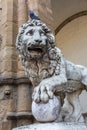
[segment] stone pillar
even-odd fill
[[[9,78],[16,77],[17,69],[17,52],[15,46],[15,44],[17,32],[18,27],[17,22],[17,1],[13,0],[3,0],[1,1],[2,9],[2,18],[1,22],[2,28],[1,27],[2,33],[2,37],[3,37],[1,49],[2,58],[1,69],[1,74],[2,78]],[[12,84],[11,88],[13,89],[14,86]],[[9,84],[7,84],[5,85],[10,87]],[[15,11],[15,15],[14,13]],[[12,106],[12,103],[11,104]]]
[[[39,5],[38,0],[34,0],[30,1],[32,0],[27,0],[28,9],[34,10],[34,11],[38,13],[38,3]]]
[[[30,95],[29,86],[30,85],[24,84],[20,84],[18,87],[18,105],[17,109],[18,107],[17,111],[20,112],[29,112],[31,109],[31,105],[29,104],[29,100],[31,100],[30,96],[28,95]]]
[[[17,69],[17,52],[15,47],[15,43],[17,32],[18,27],[17,20],[17,0],[16,1],[14,0],[1,0],[1,6],[2,10],[1,17],[1,21],[0,25],[1,29],[0,28],[2,35],[2,42],[0,50],[0,61],[1,59],[0,68],[0,78],[3,79],[4,77],[4,79],[16,77]],[[0,106],[2,105],[5,110],[6,111],[4,116],[6,117],[5,120],[3,116],[2,125],[2,129],[5,130],[10,130],[12,129],[11,125],[12,127],[12,122],[7,120],[7,113],[10,111],[14,111],[12,107],[10,106],[13,106],[14,102],[13,100],[13,96],[8,98],[9,97],[6,97],[4,88],[8,87],[6,86],[10,87],[10,85],[7,81],[7,85],[5,82],[4,85],[1,85],[3,94],[3,97],[1,101],[0,99]],[[13,92],[13,89],[14,85],[11,85],[11,86]],[[14,13],[15,11],[15,15]]]
[[[27,8],[27,4],[26,0],[18,0],[18,28],[28,20],[28,13]],[[18,71],[17,76],[20,77],[24,77],[25,75],[24,68],[21,63],[19,56],[18,59]]]
[[[53,31],[53,18],[52,7],[51,3],[52,5],[51,0],[38,0],[38,5],[39,15],[41,19],[41,20],[47,24],[48,27],[49,25],[49,29],[50,27]]]
[[[2,19],[1,23],[2,27],[1,29],[2,31],[2,35],[3,39],[1,48],[2,60],[3,58],[1,65],[1,75],[4,77],[9,77],[16,76],[17,68],[17,52],[15,47],[15,43],[17,32],[17,13],[16,13],[17,7],[17,1],[13,0],[9,1],[11,0],[3,0],[1,1],[2,5]],[[14,14],[14,10],[16,14],[15,15]]]
[[[39,7],[38,9],[39,5],[39,0],[34,0],[30,1],[32,0],[27,0],[27,5],[28,11],[29,9],[35,11],[39,16],[39,9],[38,11]],[[29,16],[28,14],[28,18],[31,18]]]
[[[18,25],[19,27],[28,20],[28,15],[27,8],[27,4],[26,0],[18,0]]]
[[[1,56],[2,56],[1,52],[2,40],[2,34],[1,27],[1,23],[2,11],[1,0],[0,3],[0,65],[2,61]],[[1,72],[1,66],[0,68],[0,74]]]
[[[30,9],[35,11],[40,17],[40,19],[44,22],[53,30],[53,16],[51,4],[52,4],[51,1],[52,0],[34,0],[30,1],[32,0],[27,0],[28,10]]]
[[[20,84],[18,87],[18,100],[17,113],[18,119],[21,119],[19,120],[18,121],[18,126],[20,126],[24,124],[25,125],[29,125],[27,124],[31,123],[32,119],[31,108],[31,92],[30,88],[28,84]]]

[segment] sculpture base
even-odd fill
[[[85,124],[83,123],[68,123],[63,122],[59,123],[38,123],[27,126],[23,126],[16,128],[12,129],[15,130],[87,130],[87,128]]]

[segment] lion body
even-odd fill
[[[33,94],[33,100],[37,101],[35,102],[39,102],[41,101],[46,102],[51,98],[53,97],[53,93],[57,90],[56,89],[59,91],[65,91],[66,94],[67,92],[67,99],[70,104],[72,104],[74,110],[73,110],[72,114],[68,116],[69,121],[70,119],[71,118],[74,122],[74,116],[76,121],[77,121],[83,118],[81,117],[80,119],[81,113],[80,106],[78,102],[77,100],[81,91],[79,90],[85,89],[87,85],[87,68],[82,66],[76,65],[64,59],[64,58],[60,50],[61,49],[56,48],[55,45],[55,40],[54,36],[49,28],[43,23],[39,20],[31,20],[26,23],[19,29],[19,33],[17,38],[16,45],[19,52],[19,54],[21,58],[21,60],[26,70],[27,74],[35,89],[34,93]],[[79,87],[78,87],[76,82],[79,82]],[[70,82],[68,81],[72,81],[73,82],[73,86]],[[78,108],[76,104],[78,103]],[[75,93],[75,94],[72,93],[76,92]],[[76,102],[73,101],[76,100]],[[64,88],[63,86],[64,84]],[[69,93],[70,91],[70,95]]]

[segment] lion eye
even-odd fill
[[[40,35],[42,36],[46,34],[45,33],[44,31],[40,31]]]
[[[32,35],[33,35],[33,30],[30,30],[25,34],[29,36]]]

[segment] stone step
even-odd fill
[[[61,122],[59,123],[38,123],[27,126],[23,126],[12,129],[14,130],[87,130],[87,128],[85,124],[83,123],[69,123]]]

